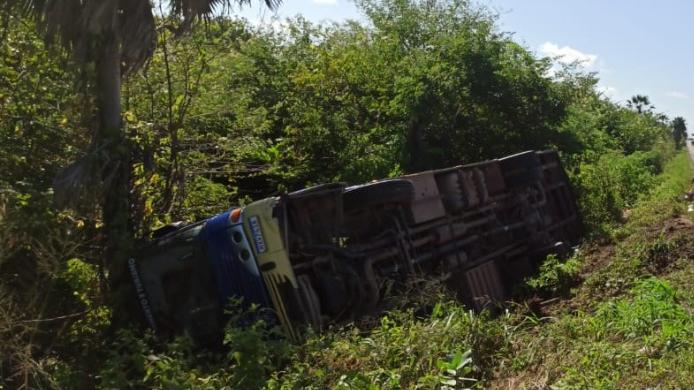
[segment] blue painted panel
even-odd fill
[[[208,219],[199,237],[206,251],[207,256],[211,263],[216,282],[220,300],[224,304],[228,303],[231,298],[242,298],[245,306],[255,303],[265,307],[271,306],[263,281],[257,270],[257,264],[251,264],[256,270],[255,274],[249,270],[249,266],[240,259],[237,246],[233,243],[231,235],[231,225],[228,211]]]

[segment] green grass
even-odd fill
[[[655,187],[649,191],[648,196],[642,198],[630,212],[628,223],[619,226],[611,231],[611,237],[616,240],[620,240],[630,237],[635,238],[635,233],[650,226],[657,226],[670,217],[685,214],[687,205],[679,200],[684,192],[688,187],[693,176],[692,163],[687,153],[683,151],[666,163],[663,173],[658,176]]]
[[[508,376],[525,371],[537,373],[533,380],[543,379],[559,388],[623,388],[628,383],[639,383],[638,387],[655,386],[662,376],[668,376],[668,384],[677,387],[683,386],[689,379],[688,371],[676,372],[675,367],[686,368],[687,362],[692,360],[691,341],[694,331],[694,317],[684,306],[676,288],[668,282],[655,278],[649,278],[638,282],[630,292],[622,297],[601,302],[594,312],[565,313],[535,327],[519,332],[516,343],[519,347],[509,359],[515,359],[521,362]],[[531,388],[532,383],[525,383]]]

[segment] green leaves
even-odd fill
[[[585,222],[597,232],[607,229],[611,225],[622,220],[623,211],[632,207],[638,199],[650,193],[658,183],[655,175],[661,172],[664,161],[669,157],[666,151],[636,152],[627,156],[617,152],[603,153],[594,164],[580,164],[580,174],[573,178],[579,193],[579,201]]]
[[[578,253],[567,259],[560,259],[554,254],[547,256],[540,266],[539,274],[526,281],[527,286],[534,292],[546,295],[553,296],[557,294],[567,295],[570,289],[578,279],[578,275],[582,262]]]
[[[85,102],[74,88],[74,75],[64,71],[65,59],[62,52],[47,53],[41,40],[33,30],[32,24],[12,16],[8,16],[7,39],[0,44],[0,165],[3,171],[3,179],[10,183],[23,182],[42,192],[49,187],[57,170],[75,158],[76,152],[85,140],[86,134],[79,124],[90,112],[84,109]]]
[[[437,360],[437,366],[442,372],[440,380],[443,389],[458,389],[462,388],[467,384],[474,384],[477,380],[474,378],[467,377],[472,373],[472,350],[468,350],[464,352],[457,351],[449,355],[449,360],[446,361],[442,360]]]

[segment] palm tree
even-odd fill
[[[124,275],[126,262],[131,254],[133,237],[129,214],[130,154],[121,118],[120,94],[121,90],[121,77],[140,68],[152,56],[156,43],[157,34],[152,0],[7,0],[7,5],[34,17],[38,28],[48,42],[60,44],[71,52],[76,63],[82,65],[93,64],[95,72],[96,97],[99,125],[93,136],[92,153],[64,170],[55,184],[56,195],[68,193],[63,199],[77,198],[76,192],[85,193],[93,188],[84,183],[97,183],[101,191],[100,201],[102,208],[106,241],[105,265],[113,281],[118,282]],[[168,0],[166,9],[174,19],[181,22],[176,32],[184,32],[196,21],[211,15],[217,8],[245,4],[251,0]],[[282,0],[263,0],[270,9],[275,8]]]
[[[650,102],[649,98],[644,95],[640,95],[636,95],[631,97],[626,103],[629,108],[635,109],[640,114],[647,112],[651,112],[655,108]]]

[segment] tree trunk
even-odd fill
[[[120,292],[125,280],[127,262],[133,247],[133,234],[130,213],[129,189],[130,183],[130,149],[122,127],[120,93],[121,85],[121,64],[118,37],[112,32],[104,34],[97,50],[96,68],[99,117],[99,129],[98,138],[103,151],[102,171],[105,186],[102,205],[106,243],[105,254],[105,264],[116,307],[120,304]]]

